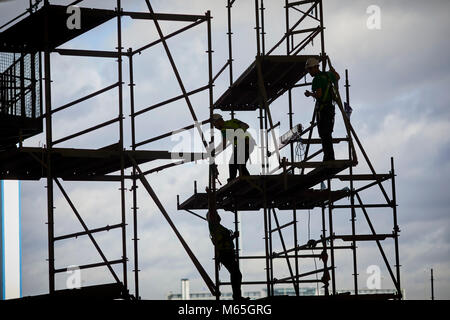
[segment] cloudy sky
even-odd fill
[[[402,286],[408,299],[430,299],[430,267],[435,271],[435,296],[439,299],[450,299],[450,228],[448,186],[450,175],[450,120],[448,87],[450,76],[448,63],[450,40],[444,33],[450,26],[447,18],[450,7],[449,1],[350,1],[324,0],[326,51],[340,74],[349,69],[350,98],[353,109],[352,122],[377,172],[386,174],[390,169],[390,157],[394,157],[397,176],[397,190]],[[165,299],[169,292],[180,292],[180,278],[190,278],[192,291],[203,292],[206,288],[194,267],[162,216],[141,187],[138,193],[139,202],[140,292],[143,299]],[[213,277],[213,251],[205,223],[196,217],[176,210],[176,195],[183,200],[192,194],[195,179],[201,191],[207,183],[207,165],[188,163],[147,177],[182,234],[208,272]],[[23,295],[33,295],[48,292],[45,182],[22,182]],[[114,83],[118,74],[115,60],[64,57],[52,53],[53,106],[59,106]],[[135,56],[136,110],[180,94],[180,89],[163,48],[156,46]],[[120,203],[118,185],[109,183],[63,183],[88,226],[93,228],[120,222]],[[169,39],[168,44],[188,91],[206,85],[208,80],[206,24],[202,24],[182,35]],[[203,14],[211,9],[212,21],[214,75],[227,60],[226,1],[193,0],[151,1],[156,12]],[[117,116],[117,91],[111,91],[59,114],[54,117],[54,137],[59,138]],[[238,77],[254,59],[256,52],[254,24],[254,0],[237,0],[233,8],[233,35],[234,79]],[[192,120],[185,102],[180,101],[137,117],[137,141],[143,140],[191,124]],[[99,262],[100,258],[87,237],[63,241],[56,246],[56,267]],[[64,45],[68,48],[113,50],[116,45],[115,21],[111,21]],[[245,255],[261,254],[264,250],[262,214],[253,212],[242,214],[243,251]],[[372,265],[381,266],[382,288],[394,288],[375,244],[359,244],[358,268],[360,288],[366,288],[367,268]],[[152,21],[135,21],[123,18],[124,47],[136,49],[158,38]],[[266,48],[271,48],[285,32],[283,0],[265,0]],[[112,126],[58,145],[62,147],[100,148],[118,141],[118,127]],[[65,200],[55,192],[55,235],[82,230]],[[197,133],[185,134],[141,147],[150,150],[169,150],[182,147],[201,151]],[[299,212],[299,240],[302,244],[310,238],[317,239],[320,233],[320,211]],[[336,256],[338,289],[352,288],[352,254],[339,252]],[[106,254],[113,261],[121,256],[120,232],[111,231],[95,235]],[[294,121],[306,125],[311,118],[312,102],[303,97],[301,88],[294,92]],[[369,213],[378,232],[392,233],[392,212],[384,209],[373,209]],[[28,1],[15,0],[0,3],[0,24],[4,23],[23,11]],[[281,133],[288,127],[287,98],[282,96],[271,106],[274,122],[281,121]],[[113,282],[105,267],[82,272],[82,285]],[[246,262],[241,265],[245,280],[262,280],[265,274],[262,262]],[[207,92],[192,96],[191,100],[199,120],[209,117]],[[350,233],[349,212],[342,210],[335,214],[335,233]],[[128,86],[124,86],[126,147],[131,144]],[[127,192],[128,256],[132,262],[131,192]],[[371,4],[380,8],[380,29],[367,28]],[[227,89],[229,79],[226,71],[218,79],[214,88],[215,100]],[[360,195],[367,204],[383,201],[381,193],[375,189]],[[251,127],[258,128],[257,112],[242,112],[236,116],[249,123]],[[86,0],[84,6],[114,8],[114,1]],[[362,233],[369,233],[362,211],[357,211],[357,229]],[[146,10],[145,1],[125,2],[125,10]],[[161,22],[163,33],[168,33],[186,24]],[[276,264],[276,274],[279,279],[288,275],[284,260]],[[26,142],[27,146],[42,145],[46,138],[42,134]],[[393,266],[393,242],[387,240],[384,247]],[[57,276],[57,289],[65,288],[67,273]],[[344,135],[341,118],[337,117],[335,136]],[[233,227],[231,214],[222,212],[224,224]],[[221,181],[227,181],[227,165],[220,165]],[[280,224],[293,217],[290,212],[280,212]],[[314,261],[299,265],[304,272],[314,269]],[[345,157],[346,145],[337,145],[337,157]],[[134,292],[131,262],[128,267],[130,290]],[[320,45],[316,42],[305,53],[318,53]],[[124,82],[128,85],[128,62],[124,60]],[[360,154],[360,165],[354,170],[368,172]],[[148,169],[167,162],[156,161],[142,167]],[[251,165],[250,172],[259,174],[259,166]],[[56,4],[66,4],[71,1],[50,1]],[[285,54],[283,45],[275,54]],[[279,249],[279,242],[276,236],[273,245]],[[221,271],[221,277],[227,279],[228,273]],[[247,286],[243,291],[259,289]],[[391,185],[384,184],[390,195]],[[291,12],[292,21],[299,16]],[[179,137],[194,139],[187,142]]]

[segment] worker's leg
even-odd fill
[[[332,135],[334,124],[334,108],[331,108],[331,106],[324,106],[323,110],[318,113],[318,127],[319,135],[322,141],[322,145],[324,156],[323,161],[335,160],[332,139]]]
[[[246,139],[245,145],[244,156],[243,164],[240,164],[239,166],[239,170],[240,176],[249,176],[250,174],[247,168],[246,167],[246,163],[248,162],[250,155],[250,148],[249,143]]]
[[[230,280],[232,285],[233,297],[234,300],[238,300],[242,298],[241,287],[242,279],[242,275],[240,271],[238,262],[236,258],[233,250],[228,250],[220,252],[220,261],[230,273]]]
[[[238,151],[236,146],[234,146],[233,151],[233,153],[230,159],[229,166],[229,180],[236,178],[237,173],[238,169],[238,165],[237,158]]]

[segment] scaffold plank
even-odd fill
[[[120,170],[120,161],[121,151],[117,149],[117,144],[106,148],[96,149],[53,148],[51,152],[52,160],[52,169],[54,176],[69,180],[82,180],[117,181],[117,177],[107,175]],[[0,179],[38,180],[46,175],[46,168],[45,161],[47,154],[47,149],[31,147],[23,147],[23,148],[7,150],[0,153]],[[195,159],[201,159],[204,155],[200,153],[186,153],[181,156],[167,151],[149,150],[141,150],[131,151],[123,151],[125,155],[130,154],[140,164],[156,160],[180,160],[191,161]],[[123,164],[126,169],[133,165],[126,156]]]
[[[267,94],[268,104],[274,101],[286,91],[291,88],[302,78],[306,75],[305,65],[306,61],[309,57],[317,57],[318,56],[302,55],[300,56],[268,56],[260,57],[264,83]],[[223,111],[246,111],[255,110],[260,107],[257,78],[256,60],[242,74],[233,84],[214,104],[214,109],[219,109]]]

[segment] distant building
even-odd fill
[[[215,300],[215,296],[208,292],[196,293],[189,293],[189,279],[181,279],[181,293],[169,293],[167,296],[167,300]],[[267,296],[266,289],[250,291],[243,291],[243,296],[252,299],[259,299]],[[278,296],[287,295],[295,295],[295,291],[293,287],[283,287],[279,288],[274,288],[274,295]],[[312,296],[316,295],[316,288],[312,287],[303,287],[299,289],[299,296]],[[222,292],[221,300],[232,300],[232,292]]]
[[[167,296],[167,300],[215,300],[215,296],[208,292],[196,293],[191,293],[189,290],[189,279],[181,279],[181,293],[169,293]],[[299,287],[299,296],[309,296],[324,295],[324,290],[320,288],[318,292],[316,287]],[[358,290],[358,295],[373,294],[395,294],[397,290],[391,289],[362,289]],[[296,294],[292,285],[288,287],[274,287],[274,296],[295,296]],[[260,290],[250,291],[243,292],[243,296],[252,299],[259,299],[267,296],[267,291],[265,288]],[[221,300],[232,300],[232,292],[222,292]],[[354,294],[354,290],[337,290],[338,295],[348,293],[352,295]],[[405,299],[405,292],[402,290],[403,299]]]

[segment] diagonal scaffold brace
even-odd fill
[[[178,239],[194,264],[204,281],[210,291],[212,295],[216,296],[216,287],[214,283],[211,279],[190,248],[178,230],[173,222],[162,204],[156,194],[138,165],[134,159],[129,155],[130,160],[137,171],[139,179],[150,196],[153,200],[176,235]]]

